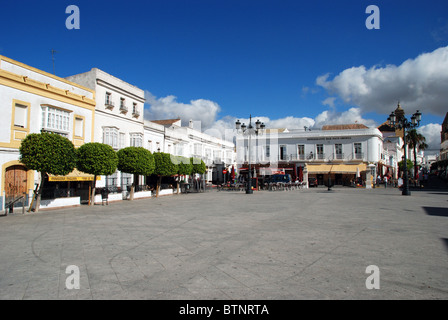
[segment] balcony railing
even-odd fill
[[[106,100],[105,105],[106,108],[112,110],[115,106],[114,102],[110,101],[111,100]]]
[[[133,117],[138,118],[140,116],[140,112],[136,110],[134,110],[132,114]]]
[[[120,105],[120,109],[119,109],[121,113],[127,113],[128,112],[128,108],[124,105]]]
[[[344,160],[345,158],[345,157],[344,153],[335,153],[328,159],[331,160]]]

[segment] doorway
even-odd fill
[[[5,200],[6,204],[10,203],[16,200],[21,197],[25,197],[24,198],[14,203],[14,207],[16,207],[28,204],[27,189],[27,171],[25,167],[20,165],[13,165],[15,166],[8,167],[5,172]]]

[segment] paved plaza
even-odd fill
[[[141,299],[192,300],[215,299],[247,300],[296,299],[448,299],[448,190],[413,191],[411,196],[403,196],[397,188],[378,188],[370,190],[353,188],[316,189],[285,191],[257,191],[251,196],[243,192],[211,191],[111,203],[107,206],[84,206],[25,214],[17,212],[0,218],[0,299]],[[67,266],[76,266],[79,270],[79,289],[68,289],[67,284],[74,274]],[[379,289],[366,289],[366,279],[374,274],[379,276],[372,283],[379,284]],[[366,273],[366,267],[376,265],[379,273]]]

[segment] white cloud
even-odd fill
[[[442,128],[440,124],[435,124],[433,123],[422,126],[416,130],[426,138],[426,142],[428,145],[427,151],[425,151],[425,154],[434,154],[439,153],[440,149],[441,139],[441,132]]]
[[[333,124],[352,124],[357,123],[366,125],[368,127],[377,127],[376,121],[368,119],[364,119],[361,114],[361,108],[351,108],[348,110],[343,112],[329,111],[325,111],[316,116],[315,122],[315,126],[319,128],[324,125]]]
[[[200,121],[203,129],[209,128],[214,124],[221,107],[216,103],[212,101],[203,99],[191,100],[189,104],[178,102],[176,97],[171,95],[163,98],[157,98],[148,91],[146,91],[145,96],[146,100],[149,105],[149,108],[145,110],[145,119],[151,120],[172,119],[180,118],[184,124],[189,122],[189,120]]]
[[[335,103],[336,97],[329,97],[327,98],[323,101],[322,102],[323,105],[326,105],[332,108],[336,107],[335,106]]]
[[[316,84],[324,88],[331,94],[335,94],[348,104],[353,104],[357,106],[363,111],[373,111],[388,114],[395,109],[398,100],[407,114],[411,114],[418,110],[423,113],[429,113],[440,116],[444,116],[447,110],[448,92],[448,47],[442,47],[432,52],[421,54],[417,58],[407,60],[398,66],[390,65],[383,67],[374,66],[368,69],[364,66],[354,67],[344,70],[331,80],[329,73],[316,78]]]

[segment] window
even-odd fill
[[[56,131],[56,133],[62,133],[63,135],[67,135],[70,129],[70,112],[68,111],[48,106],[42,106],[42,129],[45,131]]]
[[[280,145],[280,160],[286,160],[287,158],[286,149],[286,145]]]
[[[106,187],[114,187],[118,186],[118,171],[117,171],[111,175],[107,176],[106,177]]]
[[[137,147],[142,147],[143,145],[143,135],[140,133],[134,133],[130,134],[130,146]]]
[[[362,147],[361,143],[354,143],[354,147],[355,159],[361,159],[363,158]]]
[[[270,145],[266,145],[265,148],[265,155],[266,159],[269,159],[270,157]]]
[[[216,161],[220,161],[222,159],[221,155],[221,151],[219,150],[213,150],[213,160]]]
[[[125,138],[126,134],[121,132],[119,135],[120,142],[119,143],[119,148],[121,149],[126,147]]]
[[[111,105],[112,101],[111,100],[111,93],[107,92],[106,91],[105,100],[105,104],[107,105]]]
[[[153,152],[152,141],[150,140],[148,140],[147,149],[151,152]]]
[[[120,98],[120,110],[122,113],[126,113],[128,110],[126,106],[125,99],[126,98]]]
[[[335,144],[335,159],[343,159],[342,146],[342,144]]]
[[[132,181],[133,175],[129,173],[121,172],[121,184],[122,190],[126,190],[126,187],[131,185],[132,183]]]
[[[185,155],[184,154],[184,145],[181,143],[175,145],[176,148],[175,153],[176,151],[176,155],[181,156]]]
[[[103,130],[103,143],[111,146],[112,148],[117,149],[118,147],[118,128],[114,127],[104,127]]]
[[[84,119],[80,117],[75,117],[75,122],[74,135],[78,137],[84,137]]]
[[[140,114],[138,110],[138,108],[137,103],[133,103],[133,106],[132,113],[134,117],[138,117]]]
[[[305,146],[303,145],[298,145],[298,160],[304,160],[305,158]]]
[[[212,153],[211,149],[207,148],[205,149],[206,159],[211,159],[212,155],[210,154]]]
[[[194,145],[194,155],[198,156],[202,156],[202,144],[196,143]]]
[[[320,160],[324,159],[324,151],[323,153],[324,149],[323,144],[317,144],[316,147],[317,155],[317,159],[322,159]]]
[[[27,128],[28,118],[28,107],[24,105],[19,104],[15,104],[14,113],[14,126],[22,128]]]

